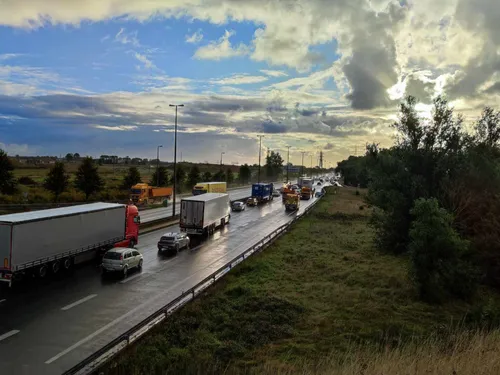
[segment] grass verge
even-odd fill
[[[321,373],[326,368],[346,369],[350,373],[359,366],[366,368],[371,364],[379,366],[379,362],[401,353],[397,358],[403,367],[411,358],[406,355],[421,347],[422,356],[434,347],[436,355],[445,354],[435,345],[430,348],[428,340],[441,343],[449,339],[467,315],[479,320],[484,316],[482,301],[488,299],[495,307],[499,298],[485,289],[474,302],[457,302],[436,306],[420,302],[407,275],[407,258],[381,254],[373,249],[373,232],[367,224],[371,209],[363,201],[363,192],[356,196],[355,189],[343,188],[334,193],[332,188],[310,214],[298,222],[289,233],[279,239],[264,252],[251,258],[240,265],[198,299],[188,304],[137,344],[128,349],[99,372],[106,374],[249,373]],[[383,367],[374,367],[369,373],[393,373],[379,370]]]

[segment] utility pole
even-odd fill
[[[225,153],[226,152],[221,152],[220,165],[222,166],[223,165],[223,161],[222,157]]]
[[[301,174],[303,177],[304,173],[304,154],[307,152],[302,151],[301,154],[302,152],[302,157],[301,170]]]
[[[163,147],[164,146],[161,145],[157,146],[157,167],[156,171],[157,175],[157,186],[159,186],[159,148]]]
[[[323,169],[323,151],[320,151],[320,157],[319,155],[320,160],[319,161],[319,165],[320,169]]]
[[[262,137],[265,137],[262,135],[258,135],[259,139],[260,137],[259,150],[259,160],[258,177],[258,183],[260,183],[261,167],[261,153]]]
[[[290,162],[289,164],[290,148],[292,146],[287,146],[288,150],[287,155],[287,175],[286,182],[288,185],[289,181],[289,170]]]
[[[175,107],[175,120],[174,141],[174,171],[173,198],[173,207],[172,216],[175,216],[175,212],[176,196],[177,192],[176,191],[177,181],[176,170],[177,157],[176,159],[177,147],[177,119],[178,107],[183,107],[184,105],[182,104],[178,105],[174,105],[170,104],[169,106],[171,107]]]
[[[313,155],[311,155],[311,177],[312,179],[313,171]]]

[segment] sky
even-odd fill
[[[80,2],[63,0],[2,0],[0,4],[0,147],[13,155],[64,155],[71,152],[94,156],[103,154],[155,158],[157,146],[162,145],[161,160],[172,160],[175,110],[170,104],[185,104],[178,111],[178,151],[186,161],[217,162],[224,151],[224,163],[257,163],[260,134],[264,154],[268,148],[285,156],[290,145],[290,162],[299,164],[305,151],[304,165],[317,164],[318,152],[323,150],[326,168],[363,149],[365,144],[375,142],[388,147],[395,141],[391,123],[397,120],[398,105],[404,96],[410,94],[419,98],[418,111],[429,117],[432,100],[436,95],[445,95],[457,111],[470,123],[476,120],[485,105],[500,108],[500,1],[496,0],[244,0],[88,0]]]

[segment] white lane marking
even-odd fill
[[[50,364],[80,346],[91,340],[98,335],[109,328],[115,325],[124,319],[134,314],[138,311],[142,309],[146,306],[164,296],[177,287],[188,280],[194,277],[198,273],[195,273],[184,279],[175,284],[168,289],[158,295],[153,296],[153,297],[121,316],[112,321],[91,334],[61,352],[53,357],[46,361],[45,364]]]
[[[92,294],[79,300],[60,309],[65,311],[70,309],[87,301],[97,296],[97,294]]]
[[[140,276],[145,276],[149,274],[150,273],[140,273],[133,276],[129,277],[119,282],[120,284],[124,284],[128,282],[136,279],[142,277]]]
[[[0,335],[0,341],[1,341],[10,337],[20,332],[19,330],[12,330],[2,335]]]
[[[188,249],[191,251],[194,251],[202,247],[204,245],[202,244],[201,244],[193,248]]]
[[[6,299],[1,299],[0,302],[1,303],[6,301]]]

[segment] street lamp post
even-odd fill
[[[262,137],[265,137],[262,135],[258,135],[259,139],[260,137],[259,150],[259,160],[258,177],[258,183],[260,183],[261,169],[261,153]]]
[[[226,152],[221,152],[220,165],[222,166],[223,165],[223,161],[222,157],[225,153]]]
[[[175,115],[174,146],[174,171],[173,198],[173,211],[172,216],[175,216],[176,192],[177,179],[176,172],[176,165],[177,157],[176,159],[177,149],[177,119],[178,107],[183,107],[184,105],[183,104],[175,105],[170,104],[169,106],[171,107],[175,107]]]
[[[302,158],[301,169],[301,173],[303,177],[304,174],[304,156],[305,152],[304,151],[300,152],[302,153]]]
[[[157,186],[159,186],[159,148],[163,147],[164,146],[161,145],[157,146],[157,167],[156,171],[157,175]]]
[[[311,179],[313,176],[313,155],[311,155]]]
[[[290,183],[289,182],[289,168],[290,164],[289,161],[290,147],[292,146],[287,146],[288,150],[287,155],[287,176],[286,180],[287,178],[286,184]]]

